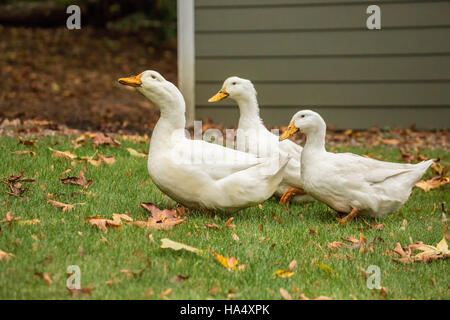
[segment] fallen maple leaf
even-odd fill
[[[5,260],[5,261],[9,261],[11,257],[14,257],[14,255],[10,253],[5,252],[0,249],[0,261]]]
[[[45,199],[47,202],[58,208],[61,208],[63,212],[68,211],[70,212],[71,211],[74,209],[74,205],[62,203],[54,200],[49,199]]]
[[[35,146],[37,142],[37,140],[26,140],[19,136],[18,137],[18,144],[24,145],[27,146]]]
[[[219,286],[215,286],[208,290],[208,293],[212,296],[214,296],[220,291],[220,287]]]
[[[191,277],[188,276],[176,275],[172,277],[170,281],[181,285],[182,284]]]
[[[440,259],[446,259],[450,258],[450,253],[446,239],[445,234],[441,241],[435,246],[427,245],[420,241],[413,244],[408,245],[405,249],[399,244],[401,243],[396,243],[396,247],[392,251],[397,254],[401,257],[399,258],[393,258],[394,261],[402,263],[425,262],[429,262]],[[423,251],[413,256],[412,255],[413,251]]]
[[[296,260],[292,260],[289,265],[289,267],[288,265],[289,270],[293,271],[297,266],[297,262]]]
[[[238,265],[238,260],[234,257],[225,257],[213,251],[212,252],[218,261],[229,271],[235,270],[237,265]]]
[[[23,151],[16,151],[12,152],[12,154],[19,155],[23,155],[28,154],[32,156],[36,156],[36,152],[29,150],[25,150]]]
[[[430,191],[430,190],[439,188],[442,186],[450,183],[450,177],[444,176],[436,176],[425,180],[421,180],[416,183],[415,186],[425,191],[426,192]]]
[[[234,228],[237,227],[233,224],[230,223],[235,219],[232,217],[230,217],[226,222],[224,226],[225,228],[229,227],[227,228]]]
[[[13,221],[18,220],[21,218],[19,217],[15,218],[11,212],[7,212],[5,216],[5,218],[3,218],[0,222],[7,222],[11,224],[12,224]]]
[[[184,222],[185,220],[176,215],[178,211],[168,209],[160,210],[155,204],[151,203],[141,203],[141,206],[152,215],[148,219],[147,224],[147,228],[151,230],[169,229],[176,225]]]
[[[35,272],[35,275],[41,277],[39,278],[43,279],[47,286],[51,285],[53,281],[52,280],[49,274],[44,272]]]
[[[210,224],[212,223],[206,223],[205,226],[205,228],[215,229],[218,230],[219,228],[219,226],[214,223]]]
[[[82,287],[79,289],[71,289],[67,287],[66,287],[69,292],[71,296],[77,296],[80,294],[90,295],[93,289],[93,283],[91,283],[86,287]]]
[[[6,191],[4,192],[12,196],[18,197],[22,195],[22,194],[28,190],[29,190],[28,188],[24,188],[18,187],[13,184],[6,181],[2,181],[3,183],[7,185],[10,191]]]
[[[87,188],[89,185],[93,183],[93,180],[86,180],[83,170],[81,170],[80,173],[80,177],[71,176],[69,177],[64,178],[60,178],[60,181],[64,184],[70,184],[79,185],[83,187],[83,188]]]
[[[8,178],[4,180],[8,182],[10,183],[23,182],[35,182],[35,179],[32,179],[23,177],[24,175],[24,171],[21,171],[19,175],[12,175]]]
[[[69,151],[61,151],[53,149],[50,147],[47,148],[51,151],[53,151],[53,153],[51,156],[54,158],[63,158],[69,160],[74,160],[78,158],[78,156],[77,155],[72,153]]]
[[[201,250],[187,245],[182,243],[176,242],[166,238],[162,238],[164,239],[161,239],[162,245],[161,243],[161,248],[169,248],[177,251],[180,250],[186,250],[190,252],[192,252],[196,254],[203,254],[205,250]]]
[[[102,133],[94,133],[96,134],[91,134],[90,136],[95,147],[96,146],[104,145],[117,146],[121,146],[121,143],[114,139]]]
[[[120,218],[118,219],[112,220],[96,216],[94,217],[87,217],[85,218],[91,225],[95,226],[101,230],[106,233],[108,232],[108,228],[117,229],[121,229],[122,225]]]
[[[280,293],[282,297],[286,300],[293,300],[292,296],[290,295],[288,291],[283,288],[280,288]]]
[[[173,289],[169,288],[167,289],[160,294],[160,298],[164,299],[168,299],[167,296],[169,294],[173,291],[171,290]]]

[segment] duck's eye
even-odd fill
[[[151,75],[152,80],[153,79],[156,79],[156,76],[155,75]]]
[[[301,115],[301,118],[304,118],[305,116],[306,115]]]
[[[232,82],[232,85],[236,85],[236,82]]]

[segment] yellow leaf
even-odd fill
[[[286,278],[290,277],[294,275],[294,272],[287,270],[282,270],[281,269],[277,270],[274,274],[274,277],[277,277]]]
[[[30,220],[24,220],[18,221],[18,224],[21,225],[31,225],[35,224],[40,223],[40,220],[38,219],[34,219]]]
[[[318,267],[329,274],[330,275],[334,275],[337,279],[338,277],[338,275],[336,271],[335,271],[327,265],[325,264],[314,264]]]
[[[235,270],[238,263],[237,259],[234,257],[225,257],[213,251],[213,253],[218,261],[225,267],[230,271],[233,270]]]
[[[438,243],[436,247],[440,252],[448,254],[449,253],[450,253],[448,249],[448,244],[447,244],[445,236],[444,236],[440,242]]]
[[[135,150],[131,148],[127,148],[128,153],[129,152],[131,156],[138,157],[142,157],[142,158],[146,157],[146,155]]]

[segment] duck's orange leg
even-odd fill
[[[279,203],[283,205],[287,204],[293,196],[298,195],[305,195],[306,193],[303,189],[294,187],[291,187],[284,193],[280,199],[280,201]]]
[[[357,216],[358,212],[357,210],[353,209],[352,209],[350,213],[344,217],[342,218],[336,218],[336,219],[340,225],[345,226],[347,223],[351,221]]]

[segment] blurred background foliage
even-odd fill
[[[163,41],[176,38],[176,0],[22,0],[18,1],[14,0],[0,0],[0,25],[5,25],[39,27],[51,27],[64,26],[68,15],[66,11],[67,6],[75,4],[81,7],[82,14],[81,18],[82,26],[92,26],[96,28],[104,28],[111,32],[130,33],[140,33],[143,31],[152,31],[157,41]]]

